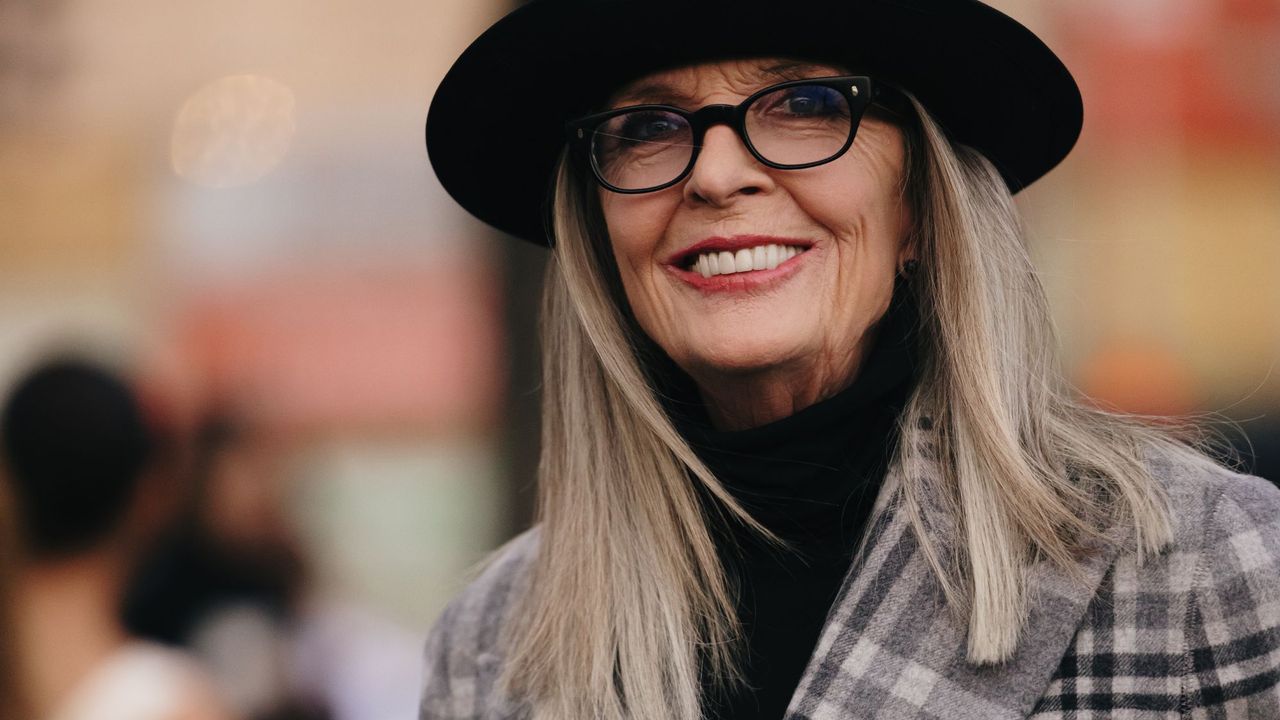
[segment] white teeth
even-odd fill
[[[687,268],[707,278],[720,275],[773,269],[802,252],[802,247],[768,244],[739,250],[735,252],[724,251],[703,253]]]
[[[766,250],[766,246],[757,246],[752,249],[752,270],[762,270],[767,269],[766,260],[767,251]]]
[[[695,264],[695,270],[705,278],[709,278],[711,275],[707,256],[703,255],[700,256]]]

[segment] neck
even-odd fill
[[[96,666],[128,640],[117,609],[122,587],[123,564],[105,552],[73,559],[31,564],[24,568],[16,600],[16,613],[27,695],[37,717],[50,715],[91,672]]]
[[[808,407],[837,394],[849,387],[857,377],[875,340],[875,333],[869,332],[847,356],[838,361],[801,367],[782,366],[746,373],[692,373],[711,423],[717,430],[736,431],[762,426],[790,416]]]

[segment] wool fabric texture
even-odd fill
[[[907,521],[895,506],[893,472],[887,477],[865,547],[856,558],[785,715],[790,720],[849,717],[889,720],[1007,720],[1030,717],[1040,720],[1280,718],[1280,491],[1264,480],[1205,463],[1188,463],[1153,452],[1146,463],[1166,489],[1173,507],[1174,539],[1170,549],[1139,564],[1123,532],[1080,565],[1078,578],[1046,564],[1035,567],[1031,577],[1033,600],[1015,657],[1000,666],[973,666],[965,658],[965,630],[946,606]],[[540,539],[536,527],[509,542],[485,571],[446,608],[428,637],[421,720],[514,719],[529,717],[528,702],[502,694],[497,684],[505,653],[501,630],[518,607]],[[927,451],[932,431],[921,429],[918,440]],[[937,474],[936,460],[920,471]]]

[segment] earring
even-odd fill
[[[915,274],[919,267],[919,260],[912,258],[905,261],[899,270],[899,274],[905,278],[908,278]]]

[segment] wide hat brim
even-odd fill
[[[665,4],[635,0],[534,0],[497,21],[464,51],[438,86],[426,123],[426,144],[432,165],[446,192],[477,218],[516,237],[547,246],[551,243],[547,220],[554,169],[565,144],[564,122],[595,110],[622,84],[659,69],[718,59],[772,56],[822,61],[893,83],[914,93],[954,141],[980,150],[998,168],[1010,190],[1016,193],[1055,167],[1073,147],[1082,128],[1082,100],[1076,83],[1061,61],[1033,32],[1000,12],[975,0],[685,0]]]

